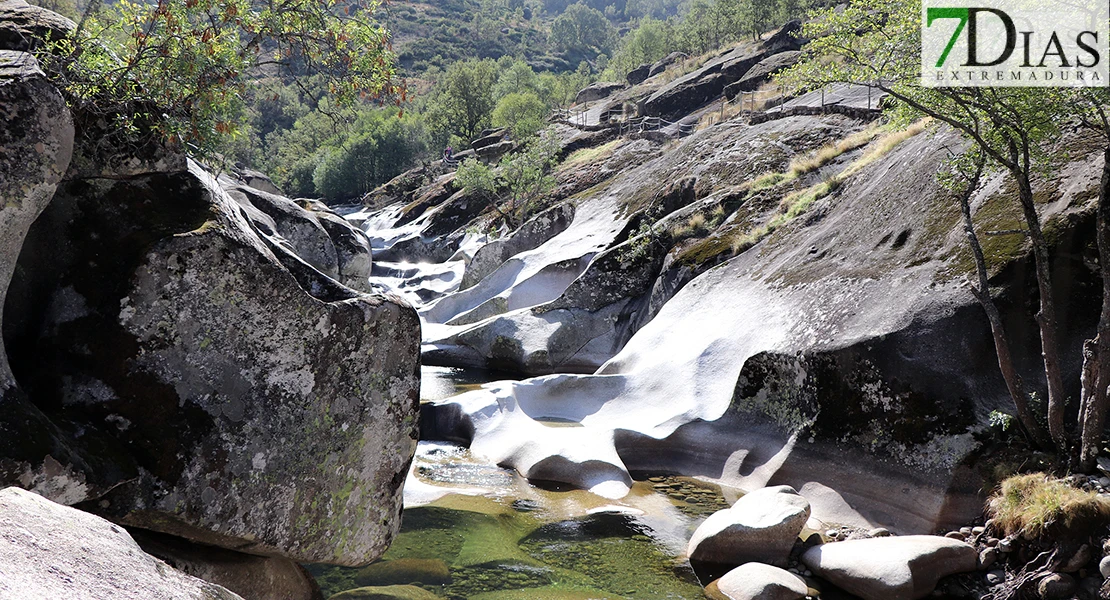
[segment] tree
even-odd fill
[[[481,131],[489,126],[491,114],[495,104],[492,92],[499,75],[496,63],[490,59],[472,60],[455,62],[436,80],[428,106],[426,116],[430,125],[442,133],[455,136],[457,142],[467,143],[478,136]]]
[[[263,69],[300,75],[315,73],[323,79],[323,89],[338,105],[350,105],[361,99],[387,97],[399,90],[393,83],[394,56],[387,46],[388,32],[372,18],[377,4],[334,0],[290,0],[277,4],[263,0],[158,0],[152,3],[122,0],[109,6],[93,1],[86,10],[74,34],[47,47],[38,56],[74,108],[75,116],[111,117],[114,129],[133,137],[146,135],[189,147],[202,154],[215,150],[223,141],[237,133],[242,117],[242,100],[249,75]]]
[[[492,122],[495,127],[510,127],[515,139],[523,140],[533,135],[543,127],[549,114],[549,109],[535,93],[529,91],[521,93],[511,93],[500,100],[492,113]]]
[[[1102,271],[1103,296],[1096,336],[1084,343],[1083,375],[1081,383],[1080,428],[1081,436],[1079,466],[1084,471],[1091,471],[1095,468],[1110,402],[1110,275],[1107,271],[1110,267],[1110,108],[1110,93],[1106,88],[1080,89],[1075,92],[1080,119],[1086,126],[1101,134],[1103,145],[1103,166],[1100,181],[1096,220],[1096,239],[1100,267]]]
[[[677,49],[674,30],[671,23],[648,17],[644,19],[622,39],[620,46],[610,61],[605,74],[606,80],[623,79],[628,72],[642,64],[655,62]]]
[[[556,162],[559,146],[558,138],[549,132],[529,140],[523,151],[503,157],[495,170],[474,159],[466,159],[456,172],[456,183],[467,192],[485,198],[490,206],[511,229],[516,229],[537,211],[540,199],[554,187],[555,181],[549,172]]]
[[[413,165],[416,156],[425,150],[420,124],[409,118],[401,118],[395,110],[377,110],[361,114],[342,143],[330,149],[314,170],[313,177],[316,191],[330,201],[356,198],[400,174]]]
[[[577,3],[570,6],[552,22],[550,40],[559,50],[595,56],[603,52],[609,52],[616,38],[616,31],[602,13],[581,3]]]
[[[510,94],[527,92],[538,93],[538,81],[537,76],[532,67],[522,60],[516,59],[511,62],[501,73],[493,90],[493,98],[498,101]]]
[[[966,136],[984,156],[1007,171],[1015,183],[1034,258],[1039,297],[1038,323],[1047,391],[1047,421],[1052,443],[1063,456],[1068,445],[1064,417],[1066,405],[1058,341],[1056,307],[1052,292],[1049,251],[1032,192],[1032,176],[1043,160],[1040,143],[1057,133],[1064,92],[1050,88],[925,88],[918,85],[920,37],[920,2],[916,0],[879,0],[875,2],[854,1],[842,10],[826,9],[804,27],[803,35],[812,38],[803,61],[780,76],[779,81],[789,85],[816,89],[833,82],[874,85],[913,109],[945,123]],[[1045,444],[1038,423],[1025,420],[1021,423],[1036,443]],[[1027,399],[1011,395],[1021,417]]]

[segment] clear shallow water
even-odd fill
[[[702,589],[683,554],[690,535],[706,516],[736,500],[737,492],[687,478],[655,476],[636,482],[629,496],[616,502],[579,490],[533,486],[514,472],[473,457],[468,449],[444,442],[421,441],[405,488],[406,504],[400,533],[381,560],[363,569],[309,565],[326,596],[366,586],[415,585],[439,598],[491,600],[620,598],[665,599],[703,599]],[[424,400],[443,398],[477,386],[491,379],[487,372],[425,367],[421,395]],[[574,426],[570,423],[551,422],[551,426]],[[403,589],[416,595],[421,590]]]

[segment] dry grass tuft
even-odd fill
[[[1089,527],[1098,522],[1103,523],[1110,522],[1110,501],[1093,492],[1088,492],[1072,487],[1061,480],[1051,478],[1042,472],[1011,477],[1002,482],[999,489],[988,502],[987,512],[1004,535],[1020,534],[1030,539],[1043,536],[1052,528],[1071,529],[1075,527]]]
[[[567,157],[559,167],[562,169],[595,162],[609,158],[623,141],[618,139],[598,146],[576,150]]]

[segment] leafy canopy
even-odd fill
[[[134,134],[155,134],[167,141],[190,145],[195,152],[211,151],[238,131],[246,86],[260,74],[320,75],[323,89],[337,105],[349,105],[360,99],[383,98],[399,91],[394,82],[394,57],[388,46],[388,32],[372,18],[378,2],[323,0],[160,0],[153,2],[122,0],[111,5],[91,4],[73,35],[58,41],[40,56],[79,114],[109,115],[117,127]]]

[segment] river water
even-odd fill
[[[417,586],[351,592],[339,598],[430,598],[496,600],[617,598],[672,599],[703,599],[703,590],[684,555],[689,535],[708,515],[735,502],[738,491],[691,479],[660,474],[633,474],[637,481],[628,497],[614,502],[583,491],[529,483],[516,473],[475,457],[464,447],[441,441],[421,440],[407,482],[401,532],[381,560],[363,569],[308,565],[326,596],[369,586]],[[446,398],[497,378],[483,371],[424,366],[421,395],[424,402]],[[567,426],[553,421],[550,426]]]

